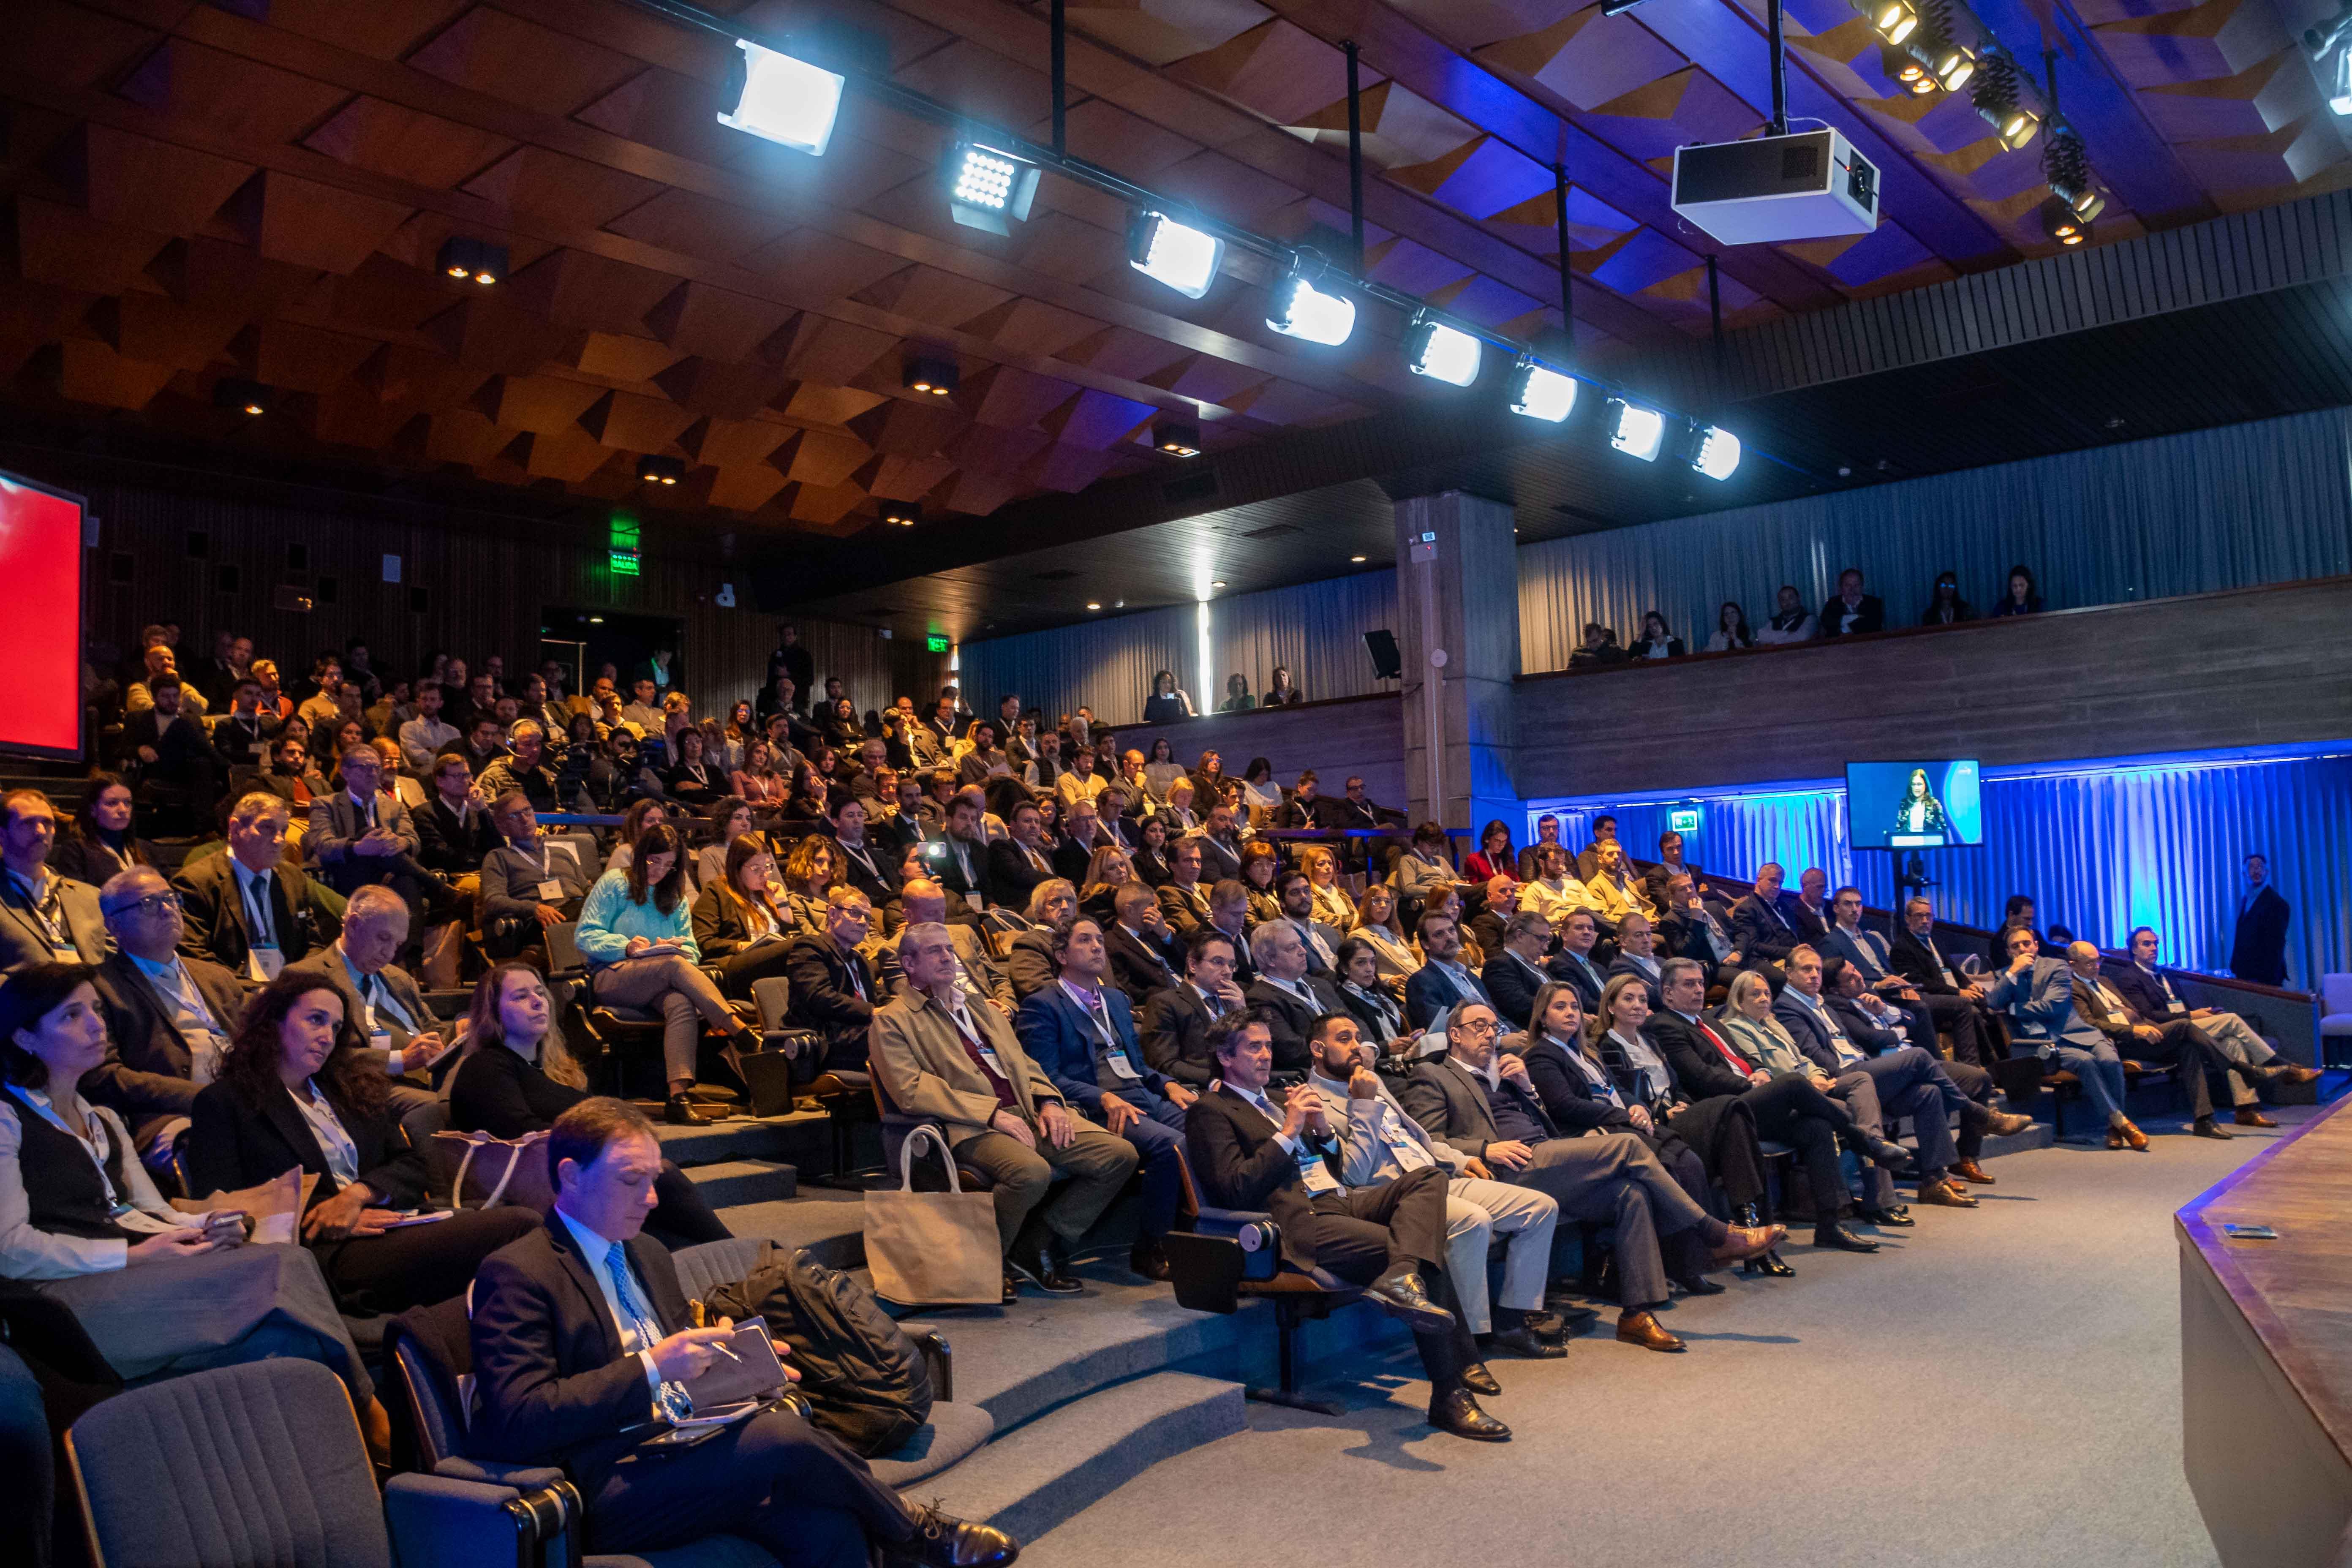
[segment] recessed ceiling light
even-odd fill
[[[1102,607],[1099,602],[1088,602],[1085,607],[1089,611],[1099,611]]]
[[[1365,554],[1355,554],[1350,557],[1351,562],[1357,563],[1362,563],[1366,562],[1368,558]]]
[[[600,616],[588,617],[588,624],[594,625],[600,625],[604,624],[604,618]]]
[[[1212,582],[1211,586],[1213,589],[1222,589],[1227,587],[1227,583],[1223,580],[1216,580]]]

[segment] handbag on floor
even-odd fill
[[[900,1152],[901,1188],[872,1190],[865,1194],[865,1243],[877,1296],[903,1305],[1001,1305],[1003,1270],[992,1195],[985,1192],[963,1192],[946,1139],[937,1128],[924,1124],[909,1131]],[[912,1183],[912,1161],[919,1142],[927,1139],[937,1144],[948,1173],[948,1192],[918,1192]]]
[[[509,1141],[481,1132],[466,1132],[444,1129],[434,1133],[436,1153],[444,1158],[462,1145],[449,1189],[452,1208],[493,1208],[504,1204],[531,1208],[543,1215],[552,1209],[555,1194],[545,1147],[550,1131],[541,1129]]]

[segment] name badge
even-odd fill
[[[2184,1015],[2189,1011],[2187,1004],[2176,997],[2169,1000],[2168,1006],[2168,1013],[2174,1015]]]
[[[1010,1075],[1005,1071],[994,1048],[986,1043],[979,1047],[980,1057],[989,1070],[1000,1078],[1010,1081]]]
[[[551,879],[541,881],[538,885],[538,897],[541,901],[553,903],[561,901],[564,896],[562,887],[560,881]]]
[[[247,978],[265,984],[275,979],[284,968],[285,959],[281,950],[275,947],[255,947],[248,950],[247,965]]]
[[[266,754],[266,742],[257,741],[247,743],[246,749],[250,756],[260,757]]]
[[[1956,990],[1959,989],[1952,971],[1947,967],[1941,971],[1943,982],[1947,986]]]
[[[1331,1174],[1320,1157],[1312,1148],[1302,1142],[1297,1155],[1301,1182],[1310,1193],[1321,1193],[1338,1190],[1339,1184]]]
[[[1140,1081],[1141,1075],[1132,1065],[1123,1047],[1106,1047],[1107,1058],[1114,1073],[1121,1079],[1130,1081]]]
[[[376,1049],[389,1051],[393,1045],[392,1037],[388,1030],[379,1026],[373,1029],[370,1034],[371,1046]]]

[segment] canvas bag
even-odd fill
[[[992,1195],[985,1192],[963,1192],[944,1135],[928,1124],[910,1131],[900,1152],[901,1188],[871,1190],[865,1194],[865,1245],[877,1296],[904,1305],[1001,1305],[1003,1268]],[[919,1142],[926,1138],[936,1143],[948,1171],[949,1192],[917,1192],[912,1184],[912,1161]]]
[[[454,1148],[463,1146],[449,1189],[452,1208],[497,1207],[502,1203],[530,1208],[543,1215],[553,1207],[554,1191],[545,1147],[549,1131],[538,1130],[513,1140],[501,1140],[481,1132],[465,1132],[444,1129],[434,1133],[437,1155],[444,1157]]]

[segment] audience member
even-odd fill
[[[1654,609],[1643,614],[1641,636],[1627,651],[1632,660],[1647,660],[1683,657],[1687,650],[1682,639],[1673,635],[1662,613]]]
[[[1885,937],[1861,926],[1863,901],[1859,889],[1850,885],[1838,889],[1831,900],[1833,918],[1822,942],[1824,955],[1843,960],[1859,970],[1867,989],[1911,1018],[1909,1037],[1933,1054],[1937,1050],[1936,1037],[1939,1031],[1951,1034],[1953,1058],[1963,1063],[1979,1064],[1987,1054],[1978,1037],[1976,1006],[1955,992],[1929,995],[1896,972],[1894,951]]]
[[[1918,624],[1922,626],[1947,626],[1969,622],[1977,618],[1975,609],[1959,595],[1956,573],[1948,570],[1939,574],[1932,585],[1930,597],[1921,613]]]
[[[1190,696],[1178,686],[1173,672],[1163,668],[1155,674],[1144,704],[1141,721],[1147,724],[1164,723],[1195,717],[1196,710]]]
[[[2168,973],[2157,964],[2160,938],[2152,928],[2141,926],[2129,934],[2129,963],[2109,973],[2115,987],[2127,1002],[2140,1022],[2158,1024],[2184,1019],[2198,1026],[2229,1058],[2260,1067],[2277,1066],[2284,1068],[2281,1081],[2294,1084],[2315,1082],[2320,1075],[2317,1068],[2284,1063],[2267,1041],[2239,1015],[2206,1006],[2193,1006],[2182,997]],[[2274,1126],[2248,1099],[2238,1098],[2235,1119],[2240,1125]]]
[[[243,1011],[245,994],[226,969],[177,952],[184,927],[178,897],[153,868],[134,867],[120,873],[100,890],[100,905],[113,949],[92,973],[110,1036],[105,1059],[82,1080],[88,1098],[129,1120],[140,1158],[153,1170],[168,1169],[178,1141],[185,1131],[196,1091],[217,1075],[220,1057]]]
[[[45,795],[36,789],[15,789],[0,798],[0,972],[13,972],[38,963],[59,962],[96,964],[107,952],[106,935],[97,887],[66,878],[47,864],[58,836],[54,810]]]
[[[1577,909],[1563,917],[1555,929],[1561,946],[1545,966],[1549,977],[1567,983],[1577,991],[1580,1004],[1590,1015],[1597,1010],[1608,976],[1595,957],[1601,929],[1596,913],[1588,909]]]
[[[1225,688],[1225,696],[1217,708],[1218,712],[1236,712],[1253,710],[1257,705],[1256,700],[1250,690],[1246,677],[1237,671],[1229,675]]]
[[[1957,1087],[1969,1104],[1956,1109],[1958,1127],[1953,1138],[1957,1157],[1948,1170],[1952,1179],[1976,1184],[1995,1184],[1979,1160],[1986,1133],[2010,1134],[2032,1124],[2029,1117],[1997,1113],[1990,1108],[1994,1081],[1987,1071],[1959,1061],[1937,1058],[1934,1065]],[[1861,970],[1834,958],[1824,960],[1824,992],[1830,1010],[1864,1053],[1874,1055],[1910,1045],[1901,1015],[1866,987]]]
[[[1408,852],[1398,858],[1389,879],[1401,900],[1412,904],[1423,901],[1438,889],[1456,886],[1460,881],[1448,857],[1449,838],[1441,824],[1427,820],[1413,829]]]
[[[1775,612],[1765,626],[1756,633],[1756,641],[1759,646],[1771,647],[1811,641],[1822,633],[1815,616],[1805,608],[1802,595],[1795,585],[1784,584],[1778,590]]]
[[[1791,906],[1797,901],[1784,893],[1785,869],[1776,862],[1767,862],[1759,868],[1753,881],[1753,890],[1732,906],[1732,929],[1735,944],[1751,968],[1767,963],[1778,969],[1802,939]]]
[[[70,828],[57,836],[46,860],[50,871],[68,880],[100,888],[124,868],[155,863],[154,846],[136,837],[133,828],[134,803],[131,789],[117,775],[101,772],[91,774]]]
[[[2042,609],[2042,601],[2038,593],[2033,574],[2026,565],[2019,564],[2011,567],[2006,578],[2005,590],[1992,613],[1994,618],[2035,614]]]
[[[1631,974],[1640,981],[1654,1010],[1663,1005],[1659,994],[1660,964],[1655,935],[1649,920],[1638,910],[1630,911],[1620,923],[1617,933],[1618,953],[1606,973],[1611,979],[1622,974]]]
[[[1486,999],[1512,1029],[1523,1031],[1529,1029],[1536,994],[1554,980],[1541,963],[1552,941],[1552,929],[1545,915],[1536,910],[1523,909],[1507,917],[1497,949],[1487,959],[1480,973]]]
[[[1465,1001],[1491,1005],[1493,998],[1479,975],[1463,962],[1462,936],[1458,921],[1444,914],[1424,913],[1417,930],[1424,962],[1411,974],[1404,990],[1408,1023],[1416,1031],[1429,1029],[1439,1016]]]
[[[2274,986],[2284,986],[2288,978],[2284,952],[2286,931],[2292,916],[2291,907],[2269,882],[2267,858],[2258,852],[2244,857],[2245,880],[2239,892],[2229,968],[2232,976]]]
[[[391,1079],[386,1103],[415,1147],[424,1148],[446,1118],[426,1074],[447,1050],[452,1037],[445,1036],[412,976],[391,962],[406,941],[408,916],[397,897],[382,888],[362,888],[354,893],[344,912],[341,930],[335,941],[287,965],[286,973],[301,974],[335,991],[342,1003],[342,1016],[363,1047],[366,1061]]]
[[[341,900],[282,858],[289,820],[284,803],[272,795],[255,793],[242,797],[230,812],[226,852],[185,861],[173,883],[183,900],[186,927],[182,951],[234,971],[256,985],[275,977],[287,963],[299,958],[340,931]]]
[[[1374,952],[1380,973],[1383,980],[1402,981],[1420,968],[1423,962],[1398,921],[1395,891],[1382,882],[1369,883],[1357,908],[1357,921],[1348,935],[1369,944]]]
[[[2073,1008],[2113,1044],[2120,1056],[2128,1047],[2131,1059],[2172,1066],[2190,1102],[2195,1136],[2227,1140],[2231,1135],[2214,1122],[2211,1084],[2227,1084],[2235,1107],[2255,1107],[2258,1087],[2285,1078],[2285,1067],[2260,1067],[2231,1057],[2198,1025],[2186,1018],[2143,1019],[2101,972],[2098,948],[2088,942],[2074,942],[2066,950],[2068,968],[2073,972]]]
[[[1717,627],[1705,646],[1705,652],[1721,652],[1746,649],[1755,647],[1758,642],[1746,619],[1743,608],[1737,601],[1725,601],[1719,607]]]
[[[975,925],[948,924],[954,952],[957,984],[970,1006],[989,1005],[1011,1018],[1023,997],[1007,973],[990,954]],[[945,923],[949,895],[937,882],[919,876],[907,882],[900,905],[906,926]],[[874,949],[874,967],[878,992],[886,997],[898,994],[906,985],[898,956],[898,941],[894,938]],[[1049,944],[1054,925],[1050,922],[1022,933],[1024,938],[1034,934]],[[1055,964],[1048,945],[1045,963]],[[1066,905],[1062,906],[1063,918],[1069,912]]]
[[[873,922],[870,901],[853,887],[837,886],[825,892],[822,931],[803,931],[789,941],[784,973],[790,985],[792,1025],[815,1031],[821,1038],[821,1052],[811,1071],[866,1071],[868,1028],[877,1008],[886,999],[863,948]]]
[[[1830,637],[1875,632],[1885,626],[1883,601],[1864,592],[1864,575],[1858,568],[1849,567],[1841,572],[1838,581],[1838,594],[1823,604],[1819,617],[1822,637]]]
[[[2073,975],[2067,964],[2041,956],[2039,940],[2030,927],[2018,927],[2005,933],[2009,962],[1995,976],[1986,994],[1987,1006],[2007,1015],[2013,1037],[2037,1049],[2046,1066],[2074,1073],[2085,1097],[2105,1123],[2107,1149],[2147,1152],[2149,1141],[2124,1112],[2126,1085],[2119,1054],[2105,1035],[2075,1010]]]
[[[480,772],[480,787],[486,797],[494,798],[511,790],[522,790],[538,811],[551,812],[559,808],[558,775],[546,761],[547,731],[537,719],[517,719],[507,730],[507,752]],[[715,787],[679,789],[674,776],[669,793],[690,805],[704,805],[725,790]],[[691,744],[698,748],[702,741],[698,731]],[[707,768],[703,776],[707,779],[718,776]]]
[[[371,746],[358,745],[341,753],[341,789],[312,802],[305,849],[330,887],[347,898],[361,886],[380,885],[394,889],[415,915],[421,915],[428,886],[437,891],[442,884],[415,858],[422,844],[409,811],[395,795],[381,790],[382,760]]]
[[[545,929],[580,917],[591,883],[573,845],[554,843],[544,837],[528,798],[517,791],[494,801],[489,816],[502,842],[483,858],[479,877],[479,917],[493,957],[509,956],[543,943]]]
[[[1484,884],[1497,876],[1517,877],[1518,863],[1508,824],[1497,819],[1489,821],[1480,832],[1479,848],[1465,858],[1463,870],[1465,879]]]
[[[1286,667],[1278,665],[1271,670],[1269,686],[1261,700],[1261,707],[1276,707],[1294,705],[1304,700],[1303,692],[1295,685],[1292,673]]]
[[[727,848],[719,874],[707,881],[692,910],[692,927],[702,963],[718,969],[721,991],[730,998],[749,999],[758,980],[785,974],[791,940],[796,933],[795,923],[778,900],[776,863],[765,839],[755,833],[740,834]]]
[[[1291,923],[1278,921],[1256,929],[1252,945],[1258,974],[1244,992],[1253,1016],[1263,1019],[1269,1030],[1276,1073],[1304,1073],[1309,1066],[1308,1044],[1317,1017],[1344,1011],[1341,998],[1328,973],[1310,973],[1307,946]]]
[[[1102,927],[1108,958],[1110,980],[1138,1010],[1147,1006],[1152,994],[1177,984],[1185,962],[1185,946],[1170,925],[1153,890],[1136,880],[1120,884],[1113,897],[1113,918]]]

